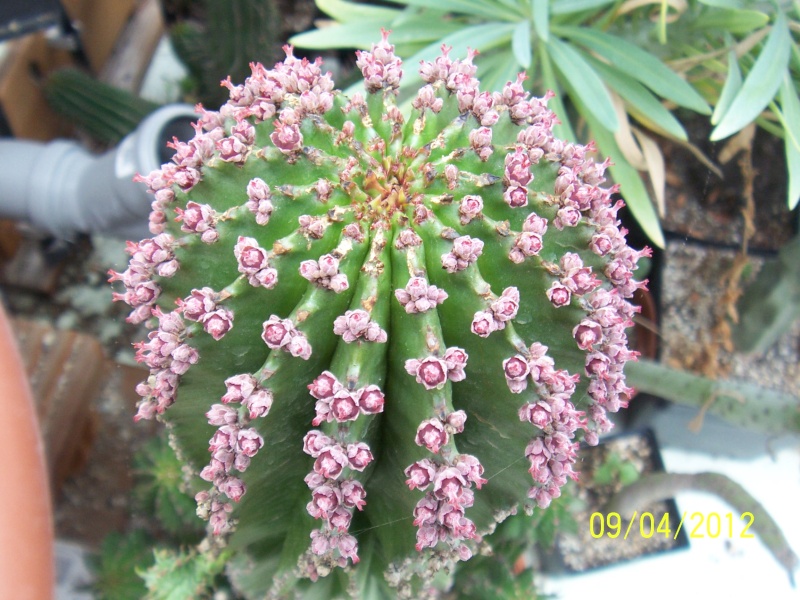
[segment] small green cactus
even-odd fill
[[[549,505],[569,478],[574,478],[578,440],[592,444],[612,426],[605,413],[625,407],[630,397],[622,366],[637,354],[627,348],[626,330],[636,310],[627,299],[643,284],[632,279],[638,258],[650,252],[631,250],[619,225],[613,187],[602,187],[605,167],[588,158],[591,148],[554,139],[547,99],[532,98],[522,89],[523,74],[498,93],[480,92],[471,54],[461,61],[443,55],[419,68],[424,84],[406,117],[395,102],[402,68],[385,31],[381,42],[357,56],[368,94],[345,97],[316,63],[288,55],[270,71],[256,63],[243,86],[225,82],[231,97],[217,113],[201,109],[195,138],[187,143],[175,142],[175,161],[142,178],[156,195],[151,220],[152,238],[129,244],[130,268],[110,276],[126,288],[114,297],[133,306],[129,321],[153,324],[148,340],[138,344],[138,357],[152,373],[137,389],[142,398],[136,419],[163,417],[183,458],[209,487],[197,495],[198,513],[209,521],[210,547],[226,546],[242,556],[235,569],[244,587],[281,597],[309,578],[326,587],[325,595],[432,597],[445,588],[453,564],[483,550],[484,537],[511,513]]]

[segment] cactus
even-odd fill
[[[602,186],[605,167],[588,156],[593,148],[555,140],[547,100],[527,96],[521,74],[498,93],[480,92],[471,51],[465,59],[452,59],[447,52],[419,69],[424,81],[406,117],[395,103],[403,68],[384,30],[381,42],[357,55],[368,93],[345,97],[315,62],[296,58],[287,45],[285,60],[269,71],[257,63],[242,86],[224,80],[231,97],[218,112],[201,109],[193,141],[175,143],[175,161],[141,178],[155,194],[151,219],[152,238],[129,244],[130,268],[110,276],[125,288],[114,296],[132,306],[129,322],[149,322],[153,328],[136,353],[152,372],[136,389],[142,398],[135,419],[163,418],[179,453],[205,487],[197,492],[198,514],[209,520],[206,551],[224,547],[237,553],[229,573],[246,593],[279,597],[317,580],[326,595],[427,597],[447,588],[452,565],[486,549],[484,539],[507,515],[547,507],[569,478],[577,477],[576,453],[580,439],[592,444],[612,426],[607,414],[627,405],[630,396],[622,366],[637,354],[628,349],[625,331],[637,309],[627,300],[643,283],[632,278],[638,258],[650,252],[630,249],[617,219],[616,188]]]

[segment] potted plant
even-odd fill
[[[52,597],[55,586],[53,552],[53,529],[49,486],[42,441],[39,431],[35,407],[25,371],[16,347],[13,334],[4,309],[0,305],[0,398],[2,398],[4,417],[0,430],[0,435],[9,450],[3,469],[3,476],[0,490],[0,597],[30,600],[43,600]]]

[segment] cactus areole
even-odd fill
[[[636,311],[628,299],[643,284],[632,277],[639,257],[649,252],[630,249],[616,215],[623,202],[612,199],[615,187],[603,187],[605,166],[589,158],[592,148],[555,139],[546,98],[528,97],[520,76],[496,94],[480,90],[471,51],[465,59],[450,58],[447,46],[435,61],[419,65],[423,84],[405,116],[395,103],[403,69],[384,30],[382,41],[357,55],[368,93],[345,97],[317,62],[296,58],[286,46],[286,59],[270,70],[252,63],[252,75],[240,86],[224,80],[231,98],[217,113],[201,108],[193,140],[174,143],[174,161],[141,178],[153,191],[152,238],[129,244],[130,268],[110,276],[125,289],[114,296],[134,308],[128,320],[152,325],[147,340],[137,344],[137,358],[151,369],[149,378],[140,384],[137,420],[163,416],[177,449],[206,487],[197,494],[198,513],[209,522],[209,540],[245,555],[240,568],[279,596],[303,580],[337,580],[342,589],[371,585],[408,598],[432,594],[434,572],[476,553],[497,523],[519,509],[546,508],[575,471],[578,440],[592,444],[612,426],[606,415],[626,406],[632,391],[625,383],[623,364],[634,357],[624,333]]]

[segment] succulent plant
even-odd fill
[[[424,83],[406,116],[395,103],[403,68],[384,30],[381,42],[357,55],[368,93],[345,97],[317,62],[296,58],[288,45],[285,59],[270,70],[252,63],[252,75],[240,86],[224,80],[231,97],[219,111],[200,109],[195,138],[175,144],[175,161],[141,178],[155,194],[151,219],[152,238],[129,244],[130,268],[110,276],[125,288],[114,296],[132,306],[130,322],[148,322],[153,328],[136,352],[152,373],[137,389],[142,398],[135,419],[163,418],[181,456],[206,485],[197,495],[198,513],[208,521],[209,547],[238,551],[231,575],[246,592],[282,596],[309,578],[328,588],[326,594],[432,596],[449,584],[440,572],[486,548],[484,538],[509,514],[548,505],[576,470],[576,450],[581,439],[591,444],[612,426],[607,414],[627,405],[630,395],[622,367],[637,354],[628,349],[625,330],[637,309],[627,300],[643,284],[632,277],[638,258],[650,252],[630,249],[617,217],[616,187],[603,187],[605,164],[590,159],[592,148],[558,140],[551,134],[556,118],[543,98],[531,98],[522,88],[523,74],[495,94],[480,91],[471,52],[462,60],[443,55],[419,67]]]

